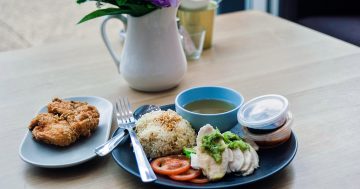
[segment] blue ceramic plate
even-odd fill
[[[227,175],[222,179],[218,181],[204,184],[197,184],[185,182],[180,182],[172,180],[165,176],[157,175],[158,179],[153,183],[157,184],[171,187],[182,188],[224,188],[244,185],[255,182],[268,177],[280,171],[284,168],[291,162],[295,155],[297,150],[297,141],[293,132],[290,139],[286,142],[275,148],[263,150],[258,151],[260,162],[260,167],[251,175],[244,177],[231,174]],[[121,144],[112,152],[112,156],[116,163],[122,168],[131,174],[134,175],[140,179],[140,177],[132,147],[131,147],[129,139],[125,139],[127,140]],[[240,135],[242,135],[242,133],[239,125],[236,125],[231,131]],[[175,110],[175,105],[168,105],[160,107],[165,110],[170,109]],[[112,136],[116,135],[118,130],[116,130]]]

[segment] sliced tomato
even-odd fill
[[[208,183],[209,181],[209,179],[202,175],[198,177],[190,180],[189,181],[193,183],[200,184]]]
[[[151,162],[151,166],[155,173],[166,175],[177,175],[185,172],[189,170],[190,168],[190,163],[189,159],[182,155],[173,155],[171,156],[164,157],[158,158],[156,159]]]
[[[199,176],[200,174],[201,176],[201,172],[200,170],[190,169],[189,170],[183,173],[175,175],[169,175],[170,178],[174,180],[181,181],[187,181],[195,178]]]

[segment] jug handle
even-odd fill
[[[102,22],[100,27],[101,33],[101,35],[106,47],[108,50],[117,67],[119,74],[120,72],[120,59],[115,52],[110,43],[108,36],[106,32],[106,25],[109,20],[114,18],[120,20],[124,25],[125,30],[126,32],[127,22],[127,17],[120,14],[118,15],[112,15],[105,17],[105,18]],[[124,35],[123,36],[124,38]]]

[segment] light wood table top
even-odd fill
[[[188,71],[182,83],[176,88],[168,91],[156,93],[143,93],[130,89],[117,71],[108,53],[100,40],[100,34],[88,40],[71,41],[29,49],[8,52],[0,54],[0,118],[1,122],[0,139],[0,168],[0,188],[130,188],[149,187],[117,166],[110,156],[96,159],[75,167],[63,169],[42,169],[24,163],[18,156],[19,146],[27,130],[27,125],[39,108],[55,97],[94,95],[106,98],[113,102],[117,96],[129,96],[136,107],[142,104],[164,104],[173,103],[175,95],[186,88],[202,85],[220,85],[232,88],[242,93],[246,100],[261,95],[274,93],[286,96],[289,100],[295,119],[293,130],[297,135],[299,142],[298,152],[292,163],[277,175],[247,187],[248,188],[358,188],[360,184],[360,103],[360,49],[352,45],[278,18],[259,12],[240,12],[217,17],[213,48],[204,52],[201,60],[189,63]]]

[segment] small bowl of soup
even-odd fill
[[[244,101],[243,95],[234,90],[229,88],[217,86],[202,86],[188,89],[179,93],[176,97],[175,102],[176,112],[180,115],[185,119],[189,121],[192,126],[195,130],[199,130],[203,126],[207,124],[211,124],[213,126],[218,128],[221,132],[227,131],[234,127],[237,123],[237,113],[239,109],[242,105]]]

